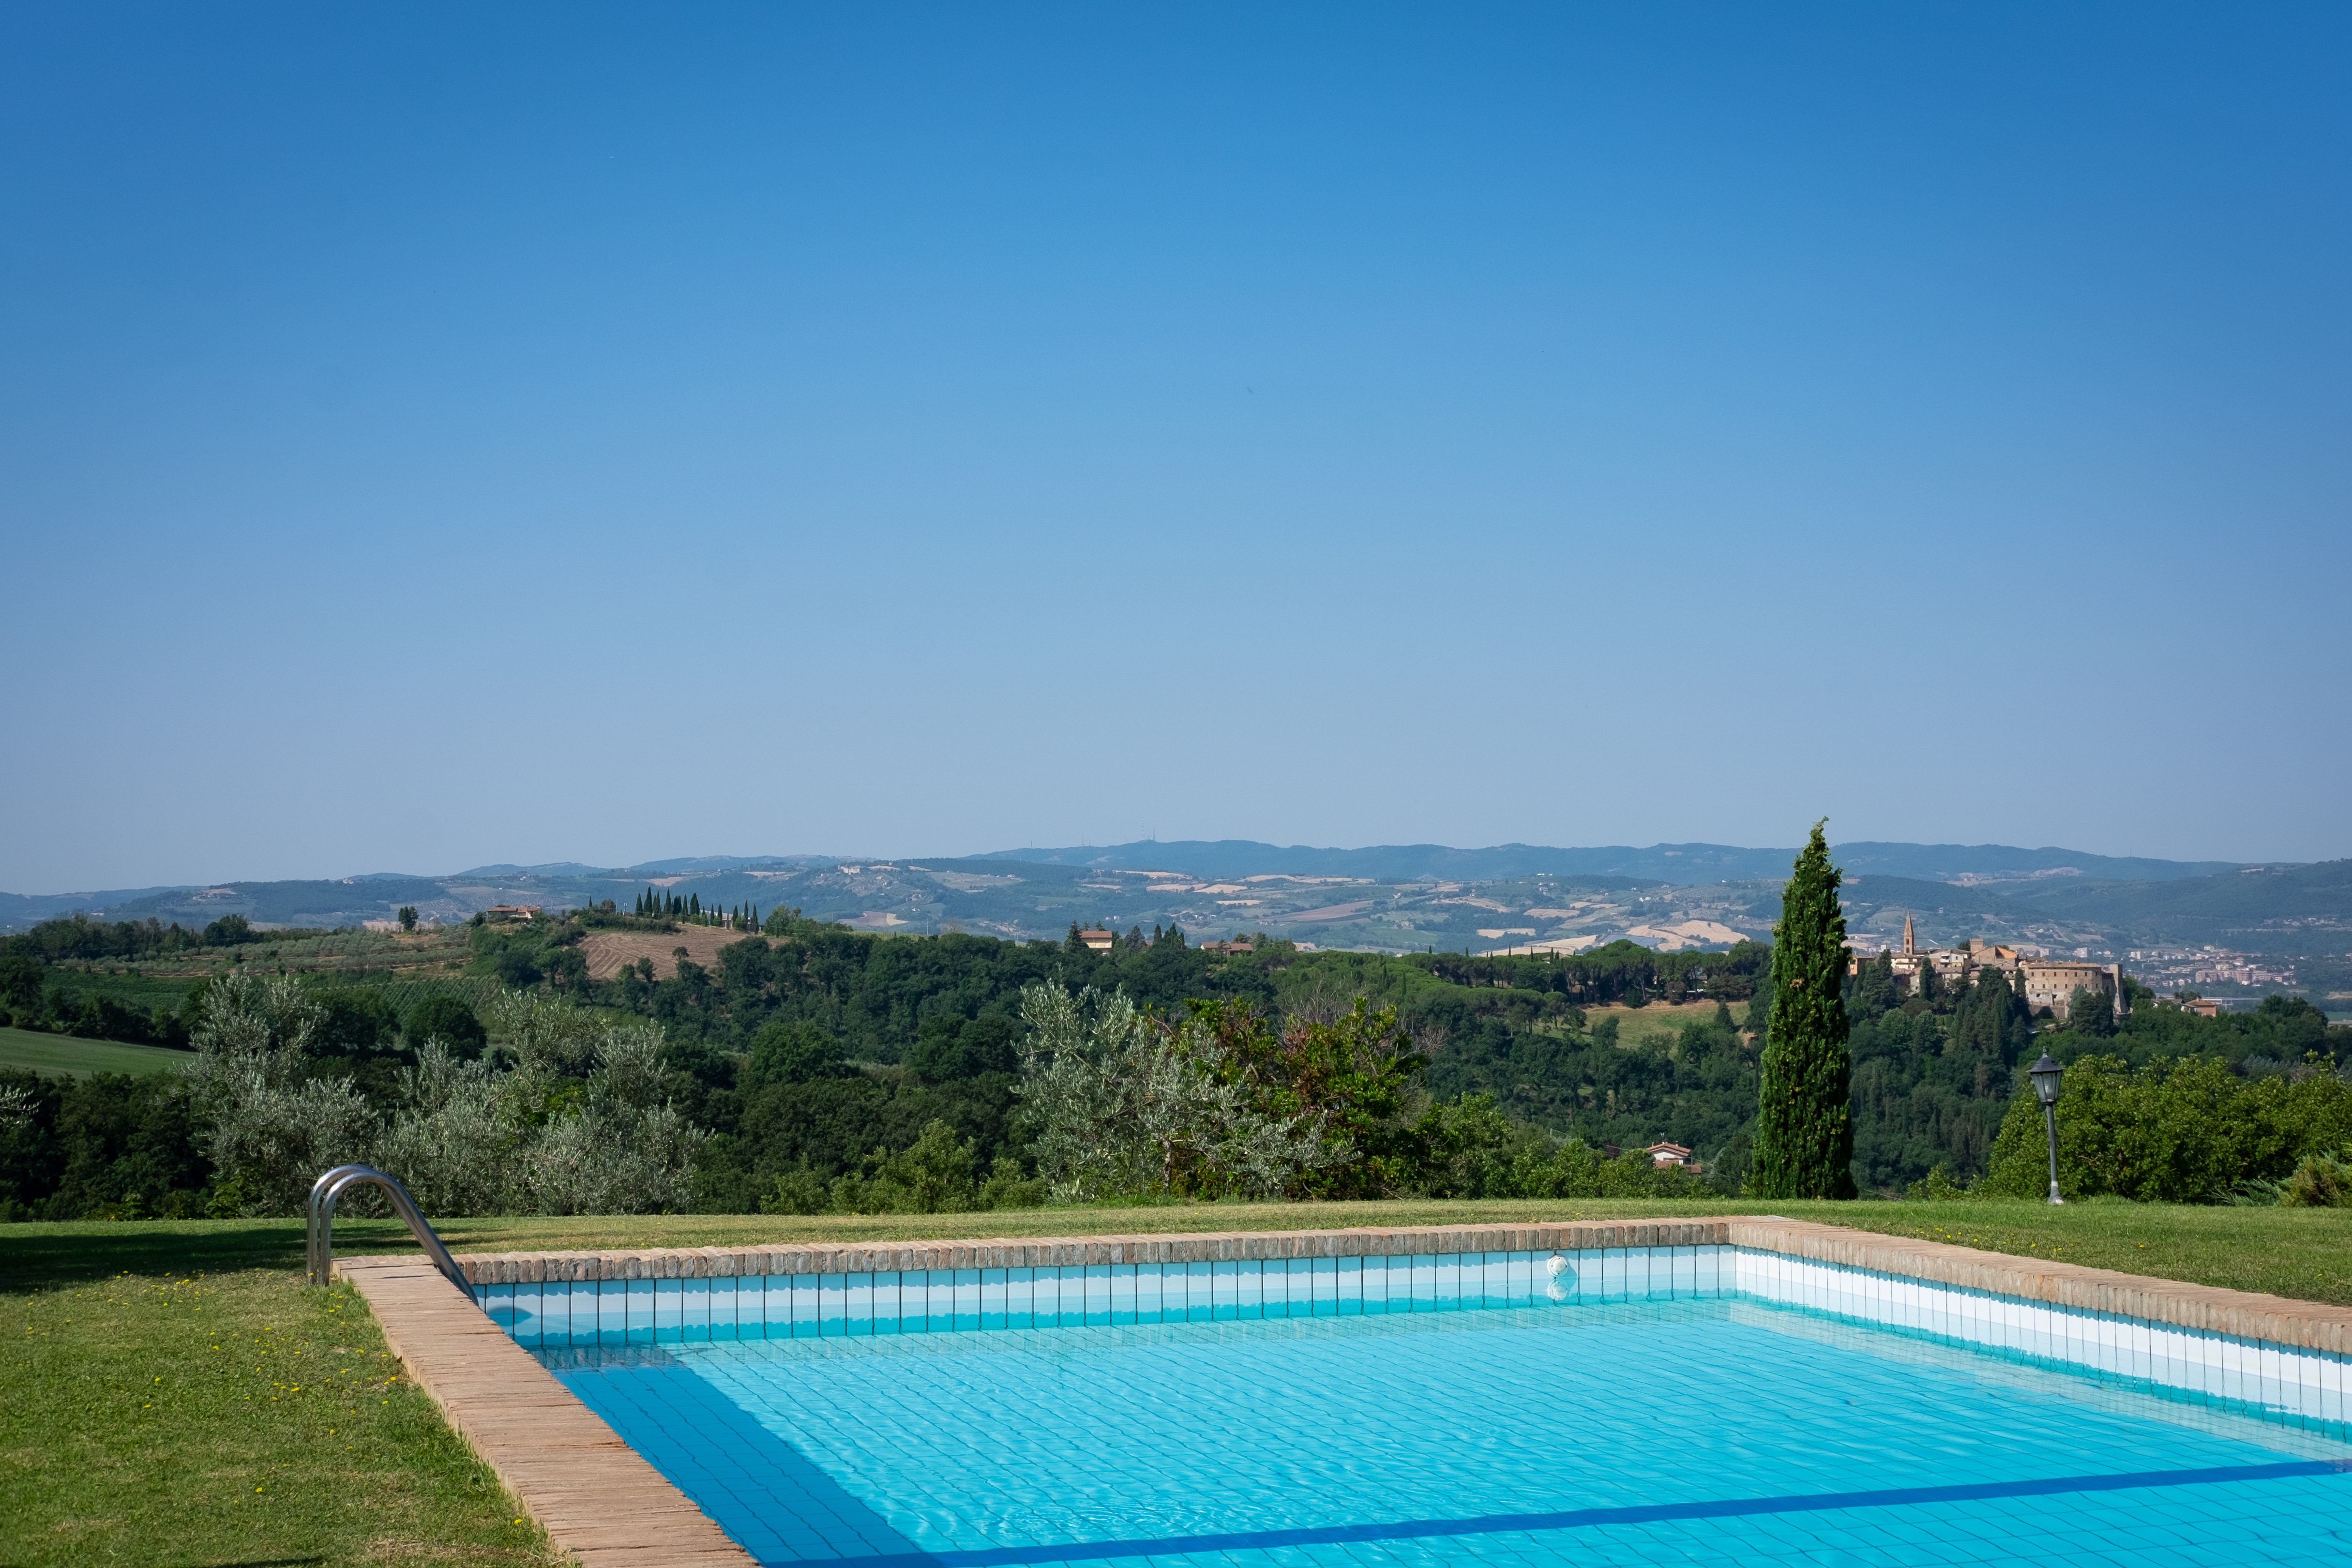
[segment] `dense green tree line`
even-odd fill
[[[70,1219],[94,1213],[199,1215],[213,1212],[220,1183],[203,1148],[199,1114],[186,1078],[173,1071],[131,1076],[101,1072],[76,1079],[0,1068],[0,1217]],[[316,1016],[303,1040],[299,1079],[348,1081],[356,1093],[376,1104],[391,1103],[404,1071],[415,1068],[425,1040],[443,1040],[461,1060],[480,1057],[488,1035],[483,1023],[461,1000],[446,995],[426,997],[402,1020],[373,986],[304,987]],[[207,985],[198,984],[173,1021],[184,1041],[201,1022]],[[119,1027],[102,1037],[136,1037]]]
[[[39,922],[25,932],[0,938],[0,957],[49,963],[69,961],[102,962],[144,959],[202,949],[239,946],[266,940],[272,934],[255,930],[245,916],[234,913],[213,921],[199,931],[192,931],[175,922],[167,926],[153,918],[137,921],[105,922],[79,913]]]
[[[2063,1063],[2083,1055],[2109,1055],[2140,1067],[2160,1058],[2194,1056],[2217,1057],[2231,1067],[2256,1075],[2300,1063],[2315,1051],[2340,1066],[2352,1062],[2352,1026],[2330,1024],[2325,1013],[2300,996],[2266,996],[2255,1009],[2208,1016],[2191,1012],[2127,980],[2131,1005],[2125,1018],[2074,1024],[2044,1037],[2053,1055]]]
[[[77,1079],[0,1068],[0,1220],[202,1215],[211,1201],[212,1168],[201,1147],[195,1108],[184,1082],[173,1075],[99,1073]]]
[[[98,989],[85,990],[38,960],[17,955],[0,956],[0,1025],[68,1034],[81,1037],[184,1047],[194,1001],[194,987],[177,1010],[158,1006],[142,1009]]]
[[[1202,950],[1176,931],[1129,931],[1097,952],[1072,934],[1059,942],[877,936],[805,921],[786,910],[704,965],[684,958],[662,979],[649,962],[593,982],[583,943],[597,930],[662,931],[656,917],[615,912],[474,928],[473,966],[514,989],[663,1026],[664,1096],[707,1138],[695,1166],[694,1205],[714,1211],[917,1201],[906,1194],[957,1192],[958,1202],[1010,1201],[1037,1180],[1034,1123],[1023,1116],[1024,992],[1042,984],[1125,996],[1151,1017],[1237,1019],[1211,1075],[1242,1073],[1257,1112],[1280,1112],[1296,1075],[1281,1041],[1365,1005],[1391,1011],[1418,1063],[1377,1121],[1350,1135],[1392,1164],[1377,1184],[1439,1195],[1577,1195],[1674,1186],[1630,1152],[1664,1140],[1696,1150],[1718,1191],[1737,1191],[1751,1169],[1762,1060],[1779,988],[1771,949],[1747,943],[1731,952],[1659,954],[1626,943],[1571,958],[1304,952],[1276,941],[1247,953]],[[2335,1069],[2352,1056],[2352,1034],[2295,999],[2275,998],[2257,1013],[2202,1018],[2136,990],[2127,1017],[2081,1008],[2073,1027],[2036,1025],[1998,973],[1956,990],[1902,994],[1885,959],[1840,978],[1834,991],[1847,1020],[1853,1179],[1864,1191],[1900,1191],[1936,1172],[1958,1184],[1991,1172],[2031,1056],[2045,1045],[2063,1061],[2112,1058],[2126,1070],[2190,1055],[2212,1059],[2238,1085]],[[44,1081],[17,1077],[21,1103],[0,1143],[0,1205],[59,1218],[121,1203],[205,1212],[218,1183],[174,1122],[169,1079]],[[345,1081],[368,1102],[391,1105],[425,1038],[443,1038],[459,1063],[483,1056],[488,1032],[465,1004],[443,995],[401,1017],[372,984],[312,983],[302,1073]],[[68,994],[37,953],[0,956],[0,994],[9,1008],[89,1018],[86,1032],[137,1039],[136,1024]],[[1717,1005],[1670,1037],[1629,1043],[1602,1005],[1696,999]],[[202,1004],[199,987],[180,1013],[146,1019],[151,1037],[184,1037]],[[2267,1154],[2231,1180],[2282,1180]]]
[[[1633,1045],[1620,1045],[1620,1026],[1612,1016],[1589,1030],[1563,1019],[1540,1026],[1517,1022],[1506,1015],[1465,1016],[1445,1030],[1425,1079],[1429,1091],[1442,1099],[1485,1094],[1511,1117],[1560,1135],[1577,1137],[1596,1147],[1632,1147],[1669,1141],[1692,1149],[1714,1165],[1728,1159],[1744,1167],[1744,1150],[1757,1100],[1757,1053],[1728,1005],[1719,1003],[1712,1019],[1685,1025],[1674,1037],[1650,1036]],[[1419,1011],[1423,1020],[1445,1018],[1452,1009],[1434,1002]]]
[[[1250,954],[1202,950],[1176,930],[1129,932],[1096,952],[1071,932],[1062,942],[1010,942],[970,936],[877,937],[777,912],[760,936],[723,947],[715,966],[677,959],[673,976],[657,980],[649,960],[590,990],[599,1000],[659,1020],[668,1032],[676,1095],[689,1117],[716,1133],[703,1152],[697,1202],[711,1208],[746,1208],[796,1170],[830,1184],[883,1150],[905,1149],[936,1121],[970,1146],[981,1171],[1024,1147],[1015,1121],[1020,994],[1034,984],[1122,993],[1140,1007],[1174,1018],[1192,1002],[1246,1005],[1272,1017],[1333,1016],[1360,995],[1393,1007],[1413,1037],[1440,1042],[1413,1087],[1416,1106],[1487,1094],[1501,1113],[1428,1132],[1454,1161],[1491,1161],[1495,1125],[1510,1128],[1511,1157],[1539,1132],[1629,1148],[1667,1138],[1714,1152],[1735,1142],[1754,1104],[1751,1055],[1726,1014],[1667,1049],[1622,1050],[1609,1027],[1588,1037],[1572,997],[1685,997],[1713,988],[1739,998],[1751,994],[1768,951],[1752,943],[1733,953],[1658,954],[1628,943],[1570,959],[1466,960],[1452,955],[1301,954],[1289,942],[1259,942]],[[564,932],[478,932],[487,964],[511,980],[522,968],[512,953],[530,942],[531,969],[552,971]]]
[[[0,939],[0,1025],[63,1033],[79,1037],[185,1048],[200,990],[193,987],[179,1008],[136,1006],[55,966],[65,963],[124,963],[249,943],[265,939],[241,914],[221,917],[197,933],[156,921],[104,922],[79,914],[41,922],[27,931]]]
[[[1658,1000],[1677,1004],[1698,995],[1736,1002],[1749,997],[1769,968],[1769,947],[1744,941],[1727,952],[1659,952],[1622,940],[1580,954],[1475,956],[1440,953],[1409,954],[1402,960],[1453,985],[1496,986],[1561,997],[1573,1005],[1591,1006]]]
[[[1908,997],[1896,989],[1890,962],[1884,956],[1863,964],[1843,991],[1850,1028],[1854,1173],[1864,1190],[1900,1190],[1941,1165],[1948,1177],[1981,1174],[2010,1102],[2021,1087],[2021,1064],[2031,1059],[2032,1023],[2022,1002],[2000,972],[1984,972],[1968,987]]]

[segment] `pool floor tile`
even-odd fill
[[[1746,1301],[1695,1300],[1343,1317],[1243,1316],[1198,1322],[685,1343],[544,1356],[562,1380],[764,1563],[930,1556],[942,1568],[1090,1562],[1209,1568],[1548,1568],[1569,1563],[1975,1564],[2110,1561],[2153,1568],[2204,1563],[2347,1562],[2352,1475],[2311,1474],[1950,1500],[1901,1500],[1914,1489],[2352,1459],[2347,1444],[2125,1387]],[[1525,1516],[1869,1492],[1890,1494],[1882,1504],[1512,1528]],[[1297,1542],[1280,1532],[1490,1519],[1486,1533]],[[1401,1293],[1426,1285],[1399,1268]],[[1123,1554],[1082,1558],[1087,1542]]]

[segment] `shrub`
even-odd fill
[[[426,996],[412,1008],[401,1026],[407,1046],[415,1051],[432,1040],[441,1040],[452,1054],[463,1059],[479,1056],[488,1043],[488,1031],[474,1011],[461,997],[445,993]]]
[[[2164,1058],[2135,1069],[2118,1057],[2080,1058],[2066,1068],[2057,1109],[2061,1192],[2071,1198],[2110,1194],[2141,1202],[2222,1203],[2244,1183],[2285,1180],[2306,1156],[2342,1149],[2352,1142],[2352,1088],[2315,1058],[2287,1072],[2248,1079],[2218,1057]],[[2047,1147],[2042,1111],[2028,1087],[2014,1098],[1995,1146],[1990,1171],[1974,1190],[1990,1195],[2033,1198],[2047,1191]]]
[[[814,1215],[825,1212],[829,1202],[829,1185],[823,1176],[803,1163],[781,1175],[773,1193],[760,1199],[760,1212],[774,1215]]]
[[[2352,1167],[2333,1152],[2308,1154],[2279,1186],[2278,1204],[2284,1206],[2332,1207],[2352,1206]]]
[[[263,979],[238,970],[215,982],[205,993],[188,1079],[204,1117],[204,1147],[216,1172],[247,1196],[238,1205],[240,1215],[297,1214],[318,1173],[334,1164],[368,1158],[376,1139],[376,1114],[347,1079],[311,1076],[304,1057],[327,1016],[290,978]]]

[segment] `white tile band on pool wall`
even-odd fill
[[[1809,1259],[1761,1248],[1725,1247],[1732,1256],[1719,1269],[1739,1296],[1811,1310],[1912,1335],[1994,1351],[2011,1357],[2109,1375],[2176,1395],[2221,1402],[2344,1436],[2352,1418],[2352,1373],[2344,1355],[2188,1329],[2139,1318],[2067,1307]]]
[[[2291,1422],[2342,1429],[2352,1423],[2352,1380],[2344,1356],[1941,1284],[1752,1247],[1705,1246],[1258,1259],[858,1273],[809,1273],[488,1284],[475,1289],[489,1315],[526,1348],[549,1350],[723,1340],[845,1336],[1485,1310],[1704,1298],[1759,1300],[2019,1358],[2118,1377],[2179,1396],[2227,1403]]]

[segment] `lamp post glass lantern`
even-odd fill
[[[2053,1205],[2062,1204],[2058,1176],[2058,1158],[2054,1115],[2054,1108],[2062,1088],[2063,1069],[2045,1051],[2029,1071],[2037,1095],[2044,1110],[2049,1157],[2049,1183],[2047,1201]]]

